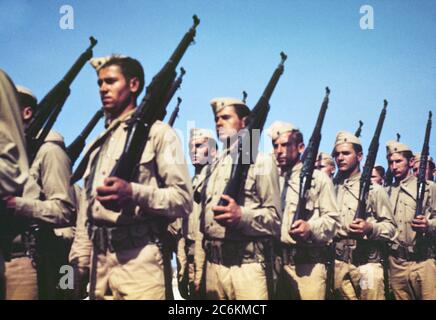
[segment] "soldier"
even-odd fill
[[[371,181],[373,184],[377,184],[383,186],[384,184],[385,169],[380,165],[375,165],[373,169],[372,170]]]
[[[335,281],[335,288],[341,299],[385,300],[384,276],[386,272],[381,263],[384,259],[384,244],[394,236],[396,226],[392,216],[392,208],[386,191],[380,185],[372,185],[369,192],[367,203],[367,219],[353,219],[357,210],[361,179],[360,165],[363,155],[361,141],[351,133],[340,131],[337,135],[333,154],[339,171],[335,179],[338,205],[341,221],[341,225],[336,242]]]
[[[318,155],[316,163],[316,169],[321,170],[319,171],[326,173],[332,180],[336,170],[335,164],[333,158],[329,154],[324,152],[320,152]]]
[[[410,168],[413,164],[413,156],[411,150],[407,145],[391,140],[387,145],[387,160],[395,179],[394,185],[390,189],[390,198],[393,206],[394,214],[398,227],[397,235],[391,247],[389,260],[390,264],[390,283],[396,300],[401,300],[436,299],[436,269],[435,256],[436,210],[436,189],[434,183],[427,183],[425,190],[422,213],[415,218],[417,187],[417,178],[410,174]]]
[[[5,269],[5,258],[8,258],[9,254],[11,237],[9,237],[10,221],[9,216],[5,212],[5,204],[2,199],[7,196],[20,194],[28,177],[28,162],[25,148],[23,128],[17,94],[14,84],[5,72],[0,69],[0,300],[5,299],[5,281],[4,277]]]
[[[182,236],[178,242],[177,255],[179,267],[179,288],[183,297],[198,298],[195,293],[199,292],[201,280],[203,275],[203,269],[205,261],[205,254],[201,247],[197,249],[197,256],[194,256],[195,248],[195,241],[199,228],[199,223],[201,207],[200,194],[197,192],[197,197],[194,197],[193,210],[189,217],[183,219],[182,226]],[[192,180],[194,193],[199,189],[204,181],[205,166],[211,164],[216,155],[217,149],[217,143],[212,134],[209,130],[193,128],[190,133],[189,149],[191,161],[195,169],[195,174]]]
[[[427,180],[432,181],[434,181],[434,177],[435,165],[433,158],[430,156],[428,156],[426,174]],[[412,171],[414,176],[416,177],[418,176],[419,168],[421,157],[421,153],[419,152],[414,154]]]
[[[12,260],[6,264],[6,278],[7,284],[6,299],[55,299],[60,267],[68,262],[66,258],[69,250],[68,241],[72,240],[72,236],[61,229],[53,231],[53,227],[69,225],[75,217],[75,200],[69,182],[71,174],[71,167],[70,160],[66,154],[63,138],[57,132],[51,131],[38,151],[29,171],[30,177],[25,186],[21,197],[8,197],[6,203],[8,208],[13,211],[13,216],[26,225],[22,233],[15,238],[12,255]],[[37,99],[29,89],[21,86],[17,86],[23,122],[27,126],[35,114],[37,103]]]
[[[165,123],[158,121],[151,126],[147,144],[138,165],[138,174],[133,183],[109,175],[122,151],[126,138],[128,121],[136,110],[138,97],[144,86],[144,75],[142,65],[136,60],[129,57],[113,56],[92,61],[97,70],[99,89],[102,103],[108,117],[109,127],[89,147],[73,178],[80,177],[83,171],[88,205],[86,210],[94,244],[91,251],[76,253],[79,263],[87,262],[92,255],[90,283],[90,298],[104,299],[106,297],[118,299],[165,299],[165,279],[169,278],[164,273],[163,237],[166,233],[169,223],[180,217],[186,216],[192,209],[192,189],[187,167],[181,148],[180,142],[174,130]],[[90,243],[79,246],[84,250],[90,250]],[[86,236],[77,234],[82,241],[89,241]],[[76,232],[86,232],[86,228],[80,226]],[[88,265],[78,265],[83,271]]]
[[[317,300],[324,300],[326,296],[326,289],[327,277],[326,266],[328,255],[327,245],[333,238],[339,225],[339,217],[337,211],[336,202],[332,180],[319,171],[314,171],[313,178],[313,185],[309,192],[306,215],[307,219],[292,221],[298,204],[300,183],[300,175],[302,168],[301,155],[305,149],[302,133],[290,123],[280,122],[274,122],[267,131],[272,140],[275,155],[281,174],[283,217],[281,229],[281,240],[283,247],[283,268],[287,275],[285,283],[279,283],[280,298],[288,299]],[[282,296],[285,291],[289,296]]]
[[[202,210],[200,224],[200,230],[204,237],[204,246],[206,253],[206,294],[208,299],[268,299],[268,290],[272,283],[272,264],[268,257],[271,247],[271,238],[279,236],[280,213],[279,190],[277,171],[270,156],[258,155],[255,164],[250,165],[244,188],[237,199],[233,199],[223,193],[229,178],[232,166],[232,152],[238,137],[238,132],[246,126],[245,122],[250,110],[242,100],[231,98],[216,98],[211,101],[218,138],[225,144],[223,150],[211,166],[207,169],[205,181],[201,190],[202,198]],[[220,199],[227,201],[227,205],[217,206]],[[201,237],[197,235],[196,242],[201,242]],[[201,246],[196,244],[196,249]]]

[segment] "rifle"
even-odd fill
[[[422,149],[419,168],[417,179],[417,187],[416,206],[414,218],[416,219],[418,215],[423,215],[423,205],[427,175],[426,176],[428,158],[429,154],[429,145],[430,135],[432,123],[432,113],[430,110],[429,114],[426,128],[425,137]]]
[[[63,106],[70,93],[70,87],[72,83],[86,63],[93,55],[92,49],[98,43],[91,35],[90,40],[90,45],[79,57],[61,80],[40,102],[37,107],[37,110],[33,118],[29,124],[25,132],[28,152],[29,164],[33,161],[39,149],[44,142],[48,134],[62,109]]]
[[[175,93],[180,87],[183,80],[183,77],[186,72],[184,68],[182,66],[180,69],[180,74],[174,82],[172,83],[171,88],[168,93],[167,96],[166,101],[164,105],[167,106],[172,99]],[[165,111],[165,115],[166,115],[166,109]],[[164,117],[164,116],[162,117],[163,119]]]
[[[238,142],[236,150],[235,159],[233,159],[233,163],[229,181],[224,190],[223,194],[227,195],[236,200],[242,189],[245,183],[249,168],[256,158],[259,140],[255,139],[251,139],[253,131],[256,129],[262,131],[270,108],[269,101],[276,86],[284,70],[284,63],[287,57],[282,51],[281,54],[281,61],[269,81],[264,91],[253,109],[247,119],[247,126],[238,133]],[[217,205],[220,206],[226,206],[229,202],[221,198]]]
[[[103,108],[100,108],[94,115],[76,139],[66,148],[66,152],[69,157],[71,161],[71,166],[73,166],[75,162],[78,158],[83,150],[85,146],[86,139],[99,121],[103,117],[104,113]]]
[[[359,122],[359,126],[355,133],[355,135],[358,139],[361,135],[361,134],[363,123],[360,119]]]
[[[139,161],[147,142],[150,129],[153,123],[158,120],[162,120],[166,112],[166,103],[176,75],[176,68],[189,46],[193,42],[196,32],[196,28],[200,22],[197,16],[193,15],[193,25],[185,35],[169,59],[160,71],[155,75],[147,88],[145,96],[136,110],[128,124],[128,131],[124,148],[119,160],[111,172],[110,176],[114,176],[127,181],[132,181],[135,171],[136,166]]]
[[[319,115],[314,129],[307,148],[302,155],[302,159],[303,165],[300,175],[300,181],[299,198],[297,207],[291,225],[298,220],[305,220],[305,214],[307,198],[307,194],[311,186],[313,173],[315,169],[315,164],[318,152],[321,139],[321,130],[324,120],[326,112],[328,107],[330,90],[327,86],[326,89],[326,94],[322,103]]]
[[[177,104],[171,115],[169,120],[168,123],[172,128],[174,124],[179,112],[180,108],[181,107],[179,107],[182,101],[182,100],[179,96],[177,99]]]
[[[358,206],[353,220],[360,219],[365,220],[367,216],[366,209],[366,202],[370,187],[371,183],[371,179],[372,171],[374,167],[377,154],[379,146],[379,140],[381,132],[384,122],[386,114],[386,109],[388,104],[387,100],[384,100],[384,105],[380,115],[376,129],[369,148],[368,153],[364,167],[362,173],[360,180],[360,184],[358,202]]]

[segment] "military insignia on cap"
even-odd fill
[[[128,56],[122,55],[111,55],[109,56],[94,58],[90,60],[90,64],[94,67],[96,71],[100,71],[98,70],[111,59],[114,58],[125,58]]]
[[[280,121],[276,121],[271,124],[271,126],[267,129],[267,133],[271,138],[272,140],[276,140],[280,135],[287,132],[291,132],[299,129],[291,123]]]
[[[215,114],[220,111],[225,107],[229,106],[240,107],[244,107],[248,108],[246,104],[241,100],[236,98],[226,97],[218,97],[220,98],[215,98],[210,101],[210,104]]]

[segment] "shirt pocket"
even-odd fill
[[[142,155],[139,163],[138,174],[138,182],[142,183],[143,182],[149,182],[155,175],[157,169],[156,167],[156,163],[155,159],[156,155],[150,144],[151,143],[148,143]]]

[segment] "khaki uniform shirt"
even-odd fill
[[[373,224],[373,230],[368,239],[375,240],[389,240],[393,238],[395,234],[396,224],[393,217],[391,204],[389,200],[389,197],[384,188],[378,185],[371,185],[366,206],[368,216],[367,221]],[[349,227],[353,220],[358,206],[358,201],[360,186],[360,181],[361,173],[359,172],[349,178],[342,181],[336,185],[337,195],[337,201],[340,214],[341,224],[341,228],[338,234],[339,238],[347,238]]]
[[[395,238],[395,242],[404,246],[415,246],[416,232],[411,227],[411,222],[414,218],[416,206],[417,186],[417,178],[411,175],[407,177],[407,178],[391,187],[390,192],[390,197],[392,204],[395,219],[398,225],[398,230]],[[435,234],[436,232],[436,184],[429,181],[425,189],[425,194],[423,204],[423,213],[429,221],[429,232]]]
[[[58,226],[63,226],[71,224],[76,215],[74,190],[70,186],[71,166],[71,162],[64,149],[64,140],[58,133],[51,131],[38,151],[29,171],[29,179],[25,186],[22,197],[17,197],[15,215],[21,217],[31,218]]]
[[[317,170],[313,172],[312,186],[309,192],[308,199],[306,204],[307,216],[306,220],[310,226],[311,232],[308,243],[328,243],[333,239],[339,226],[339,215],[337,209],[333,184],[327,175]],[[298,198],[300,186],[300,175],[302,168],[302,163],[297,163],[289,174],[289,178],[287,184],[285,206],[281,231],[281,242],[292,245],[296,243],[289,234],[292,222],[298,203]],[[285,179],[282,178],[283,183],[282,191],[284,187]]]
[[[184,158],[179,139],[173,129],[160,121],[155,122],[151,128],[146,147],[140,159],[136,181],[131,183],[133,203],[131,210],[132,215],[121,215],[121,213],[105,209],[96,199],[96,188],[104,185],[104,179],[108,176],[122,153],[127,135],[127,126],[126,121],[133,114],[134,110],[111,122],[105,133],[103,133],[90,145],[78,170],[86,164],[86,169],[84,174],[85,190],[88,202],[86,212],[92,215],[94,222],[102,222],[116,225],[122,216],[123,224],[147,223],[151,230],[161,232],[161,219],[155,219],[166,217],[169,222],[186,215],[192,210],[192,189],[186,162]],[[77,228],[76,233],[84,232],[87,228]],[[82,257],[91,252],[77,254]],[[90,245],[83,245],[82,248],[90,248]],[[78,236],[85,240],[86,236]]]
[[[19,104],[17,99],[15,87],[12,82],[4,71],[0,69],[0,198],[9,195],[16,195],[21,192],[28,177],[28,164],[25,146],[23,130]]]
[[[254,165],[250,166],[245,184],[244,190],[235,201],[240,204],[242,212],[242,216],[237,225],[231,228],[227,228],[217,223],[214,219],[214,214],[211,208],[217,205],[229,180],[232,166],[232,156],[226,149],[223,152],[210,167],[210,176],[206,178],[202,191],[204,197],[202,200],[204,208],[201,215],[201,231],[207,239],[244,240],[253,240],[254,238],[271,237],[269,236],[278,237],[280,228],[280,219],[281,215],[278,172],[271,156],[259,154]]]

